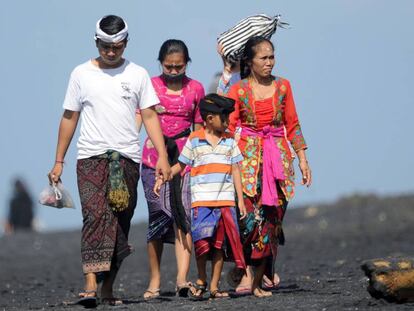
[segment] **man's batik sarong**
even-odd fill
[[[84,273],[109,271],[111,267],[118,268],[124,258],[128,256],[131,252],[131,248],[128,243],[128,235],[131,221],[137,201],[137,185],[139,178],[139,164],[132,161],[121,156],[120,162],[124,172],[124,176],[128,189],[130,195],[128,209],[117,213],[112,210],[108,203],[107,195],[108,189],[109,163],[107,159],[97,158],[93,157],[91,158],[78,160],[77,165],[77,175],[79,192],[82,208],[83,222],[81,246],[82,264]]]

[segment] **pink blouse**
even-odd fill
[[[192,123],[203,123],[199,110],[198,105],[200,101],[205,95],[204,89],[201,83],[185,76],[183,79],[183,88],[180,95],[175,95],[167,94],[167,88],[165,80],[160,76],[150,78],[154,88],[161,102],[154,107],[158,114],[163,134],[168,137],[173,137],[187,129],[192,127]],[[142,163],[150,167],[155,168],[158,159],[158,155],[151,141],[147,138],[144,145],[142,157]],[[184,146],[188,137],[183,137],[176,140],[176,143],[180,152]]]

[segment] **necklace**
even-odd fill
[[[255,81],[250,81],[250,83],[254,98],[257,100],[262,100],[270,97],[274,95],[275,89],[275,85],[273,82],[269,85],[263,85],[256,82],[255,83],[251,83]],[[259,90],[260,88],[260,92]]]

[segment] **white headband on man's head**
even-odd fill
[[[110,35],[101,30],[100,25],[102,18],[97,22],[96,27],[95,37],[94,35],[95,40],[99,39],[105,42],[110,43],[116,43],[121,41],[128,37],[128,27],[126,22],[124,20],[125,25],[124,29],[123,29],[117,33],[112,35]]]

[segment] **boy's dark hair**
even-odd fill
[[[208,115],[228,115],[234,111],[234,106],[235,102],[233,99],[222,96],[214,93],[210,93],[205,96],[200,102],[199,107],[201,116],[204,122],[206,120]]]

